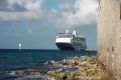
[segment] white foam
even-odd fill
[[[27,76],[25,76],[14,80],[56,80],[54,78],[47,75],[29,75]]]

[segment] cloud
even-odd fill
[[[43,0],[7,0],[7,4],[8,2],[9,6],[14,7],[14,5],[18,5],[25,8],[26,10],[31,11],[40,11],[40,10],[42,6]]]
[[[75,11],[73,3],[72,3],[65,1],[63,3],[59,5],[59,7],[60,11],[65,12],[71,12]]]
[[[6,0],[6,5],[4,0],[4,2],[6,9],[6,11],[0,9],[0,21],[11,21],[28,20],[38,20],[42,22],[46,25],[47,23],[53,26],[60,27],[71,27],[87,25],[92,24],[96,24],[96,16],[98,4],[98,0],[74,0],[73,2],[69,0],[63,0],[58,6],[58,8],[54,7],[46,11],[46,7],[43,8],[44,0]],[[3,4],[2,6],[4,6]]]
[[[0,12],[0,21],[15,21],[18,20],[16,21],[21,20],[35,20],[40,18],[39,13],[26,11],[24,12]]]
[[[29,30],[26,32],[31,33],[33,32],[32,29],[27,29]]]
[[[60,9],[62,13],[61,12],[61,17],[56,18],[55,23],[57,26],[66,27],[72,27],[76,26],[87,25],[96,23],[96,13],[98,5],[98,1],[96,0],[76,0],[74,4],[65,3],[61,4]],[[67,9],[69,10],[64,10]]]
[[[3,33],[4,36],[11,36],[20,37],[24,35],[21,33]]]
[[[3,10],[3,7],[0,11],[0,21],[11,21],[26,20],[36,20],[41,18],[42,10],[42,8],[43,0],[6,0],[6,4],[2,5],[5,6],[5,10]],[[5,4],[5,1],[4,2]]]

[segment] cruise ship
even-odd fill
[[[71,33],[70,34],[68,28],[65,33],[59,33],[56,37],[56,41],[55,42],[57,47],[61,50],[78,50],[78,51],[87,49],[86,40],[86,38],[84,36],[80,35],[77,34],[76,30],[75,30]]]

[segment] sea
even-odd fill
[[[26,77],[20,76],[14,76],[9,74],[14,74],[14,71],[18,70],[27,69],[42,69],[46,71],[47,68],[46,67],[44,64],[46,63],[44,62],[48,62],[62,60],[70,57],[81,56],[96,56],[96,51],[69,51],[53,50],[39,50],[27,49],[29,50],[25,49],[23,50],[13,49],[0,49],[0,80],[47,80],[45,79],[41,76],[37,77],[31,76]]]

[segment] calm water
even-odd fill
[[[48,61],[52,61],[61,60],[65,58],[76,56],[82,56],[87,55],[89,56],[96,55],[96,52],[92,52],[82,51],[83,52],[75,51],[67,51],[51,50],[20,50],[22,51],[16,50],[0,50],[0,80],[17,80],[16,78],[6,77],[7,73],[7,72],[12,71],[14,71],[20,69],[35,68],[43,68],[45,62]],[[31,80],[29,79],[17,79],[20,80]],[[39,80],[37,79],[30,79],[33,80]]]

